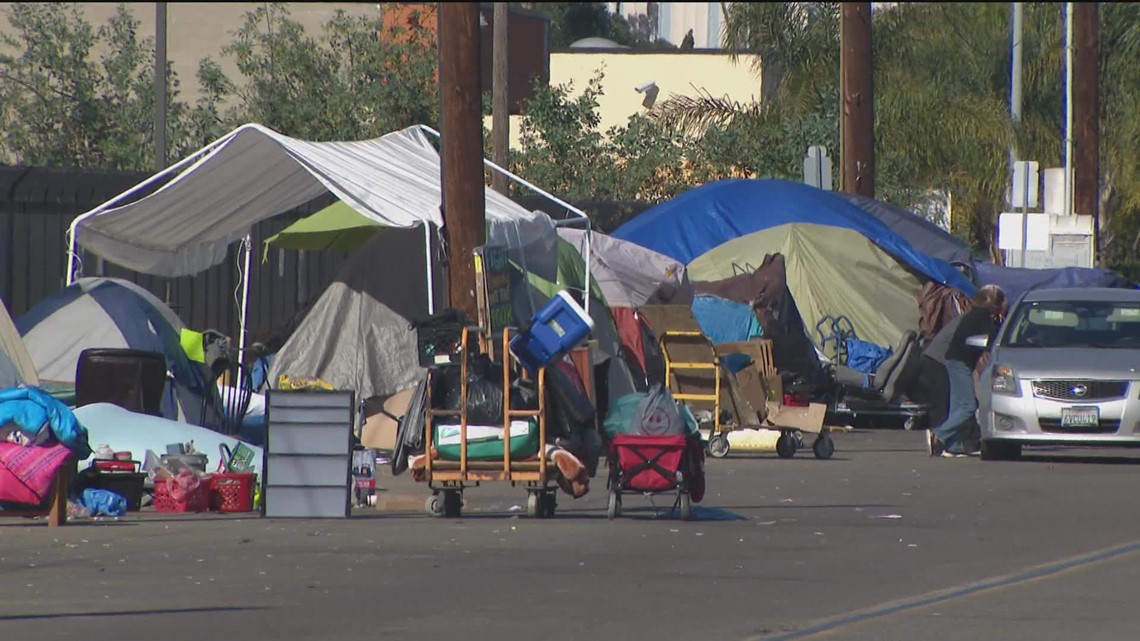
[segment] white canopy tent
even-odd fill
[[[239,350],[244,352],[249,289],[250,233],[254,225],[329,192],[380,225],[401,228],[424,226],[425,246],[430,253],[431,227],[441,228],[441,159],[424,134],[440,135],[425,126],[412,127],[371,140],[344,142],[312,142],[294,139],[257,124],[246,124],[107,202],[75,218],[69,229],[68,285],[81,275],[78,246],[114,263],[139,272],[168,277],[192,275],[224,262],[231,244],[243,240],[242,287]],[[529,212],[504,195],[486,188],[486,217],[492,242],[527,242],[526,236],[549,228],[549,218],[540,212]],[[566,208],[575,218],[554,224],[590,224],[584,213],[486,160],[484,164]],[[429,310],[435,306],[428,286]]]

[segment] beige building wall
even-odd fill
[[[262,3],[236,2],[168,2],[167,7],[167,56],[180,81],[180,98],[191,105],[199,95],[196,76],[199,60],[208,56],[217,61],[232,82],[241,78],[233,59],[221,55],[222,48],[233,40],[233,33],[243,24],[244,14],[265,5]],[[307,34],[316,37],[321,33],[323,24],[335,16],[336,11],[340,9],[351,15],[379,17],[381,12],[378,3],[289,3],[290,17],[302,24]],[[142,3],[128,2],[126,6],[140,23],[138,35],[140,39],[151,38],[155,35],[156,3]],[[117,10],[117,2],[84,2],[77,3],[88,21],[97,29],[111,18]],[[14,3],[0,3],[0,33],[11,34],[12,30],[8,20],[9,9]]]
[[[636,52],[622,50],[610,52],[563,52],[551,54],[551,85],[573,82],[574,95],[580,95],[597,69],[602,69],[605,75],[602,83],[603,95],[598,98],[602,132],[612,127],[626,125],[632,115],[648,113],[648,109],[643,103],[647,94],[637,92],[635,88],[652,83],[658,87],[657,102],[661,102],[673,95],[694,95],[703,90],[717,97],[727,96],[733,100],[744,103],[760,99],[760,80],[752,65],[754,56],[741,56],[738,62],[732,62],[728,53],[682,52]],[[519,146],[519,117],[511,117],[511,147]],[[485,126],[492,127],[489,117]]]

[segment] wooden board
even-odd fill
[[[746,341],[723,343],[716,346],[717,352],[722,356],[733,353],[742,353],[748,355],[753,361],[761,376],[766,377],[776,374],[777,370],[774,362],[772,341],[768,339],[754,339]]]

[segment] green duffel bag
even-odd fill
[[[468,425],[467,430],[467,458],[472,461],[487,461],[502,460],[504,453],[503,427]],[[539,450],[539,430],[537,420],[532,419],[525,421],[512,421],[511,432],[510,454],[511,460],[523,460],[535,456]],[[434,445],[442,460],[456,461],[460,460],[460,427],[456,424],[437,424],[434,431]]]

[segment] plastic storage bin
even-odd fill
[[[593,328],[593,321],[583,308],[565,291],[561,291],[536,313],[529,329],[516,335],[510,342],[510,348],[512,352],[528,370],[534,371],[548,364],[573,348],[587,337]]]
[[[225,513],[232,512],[249,512],[253,510],[254,485],[256,478],[255,473],[221,473],[212,475],[209,482],[210,510]]]
[[[188,490],[180,486],[177,479],[161,478],[154,478],[154,507],[157,512],[204,512],[208,510],[209,491],[210,483],[209,479],[204,479],[193,489]]]

